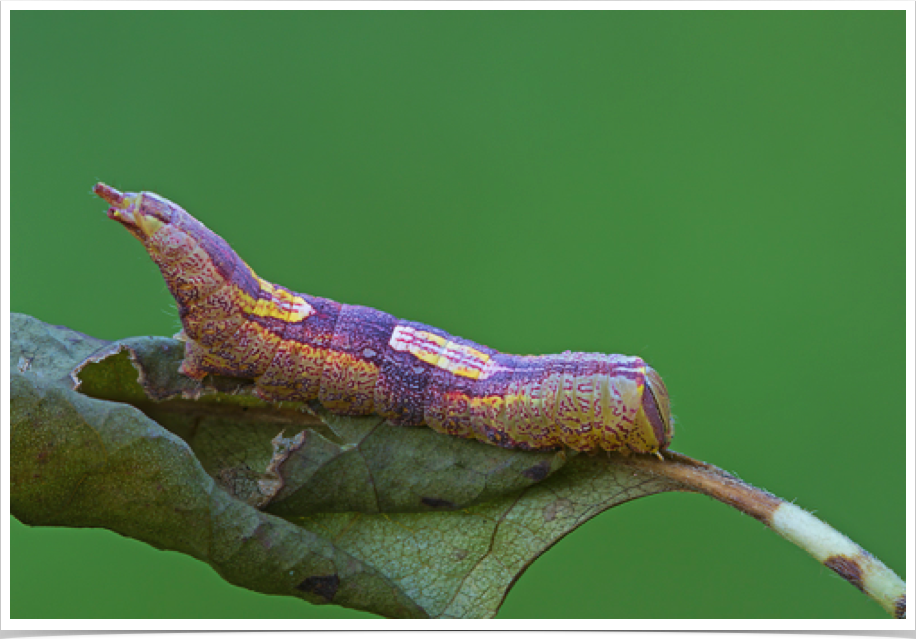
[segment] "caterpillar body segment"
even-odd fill
[[[107,213],[139,240],[157,265],[177,303],[186,341],[181,373],[199,378],[211,373],[254,379],[259,394],[269,401],[318,399],[329,411],[356,416],[376,412],[397,425],[426,425],[440,432],[511,448],[628,451],[653,454],[668,447],[673,433],[667,389],[658,374],[639,357],[573,352],[553,355],[525,356],[506,354],[423,324],[399,319],[382,311],[297,293],[259,278],[228,244],[177,205],[151,192],[121,193],[101,183],[93,190],[111,205]]]

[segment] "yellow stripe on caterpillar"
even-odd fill
[[[255,275],[261,291],[267,295],[264,297],[260,297],[256,300],[243,291],[238,290],[238,296],[242,312],[259,317],[269,317],[292,323],[297,322],[312,315],[317,311],[301,297],[293,295],[284,289],[276,287],[272,284]]]
[[[408,326],[397,325],[389,342],[390,347],[398,351],[410,353],[422,361],[460,376],[477,379],[486,371],[490,357],[474,348],[453,342],[430,332],[418,330]]]

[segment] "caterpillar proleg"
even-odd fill
[[[162,273],[177,304],[186,340],[182,374],[199,379],[210,373],[253,379],[260,396],[269,401],[318,399],[332,413],[355,415],[378,413],[397,425],[426,425],[441,433],[475,439],[507,448],[597,450],[655,453],[668,447],[673,433],[668,393],[659,375],[639,357],[575,352],[536,356],[508,355],[426,325],[400,319],[374,309],[301,294],[263,280],[223,240],[174,203],[151,192],[122,193],[100,182],[93,191],[109,203],[108,216],[121,224],[141,242]]]

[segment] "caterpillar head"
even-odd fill
[[[164,227],[172,222],[174,204],[156,194],[147,192],[135,193],[122,193],[103,183],[97,183],[93,189],[96,194],[111,205],[108,211],[109,218],[120,223],[135,237],[146,245],[154,235]]]
[[[637,452],[644,452],[655,453],[668,447],[674,435],[674,424],[670,409],[670,399],[665,385],[658,373],[649,366],[645,367],[646,382],[637,421],[647,427],[639,430],[647,434],[652,432],[652,437],[644,437],[646,450],[637,450]]]
[[[222,260],[227,263],[221,270],[214,256],[213,242],[207,243],[207,230],[179,206],[152,192],[122,193],[104,183],[97,183],[93,189],[94,193],[111,205],[107,212],[109,218],[118,222],[143,244],[150,256],[160,269],[170,290],[180,305],[189,300],[201,298],[226,283],[234,270],[234,253],[226,246],[221,250],[227,257]],[[221,249],[225,244],[220,238],[215,238]]]

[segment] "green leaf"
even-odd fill
[[[522,571],[555,542],[592,517],[617,504],[648,494],[684,488],[679,483],[624,464],[609,463],[609,457],[507,450],[418,428],[393,427],[377,417],[349,418],[331,415],[318,407],[294,403],[270,404],[256,398],[248,381],[209,377],[200,384],[177,374],[183,344],[166,338],[136,338],[110,344],[15,313],[12,317],[12,362],[29,359],[12,378],[12,513],[28,525],[103,527],[163,549],[180,551],[208,563],[230,583],[265,593],[295,596],[313,603],[332,603],[391,617],[491,618]]]
[[[511,586],[530,563],[565,535],[600,512],[636,497],[673,490],[702,492],[754,517],[816,558],[898,618],[905,617],[906,584],[875,557],[809,513],[708,464],[668,451],[664,456],[570,455],[506,450],[420,428],[397,428],[374,416],[358,418],[333,416],[316,404],[264,402],[257,397],[250,381],[215,377],[196,382],[177,373],[184,346],[175,340],[151,337],[109,343],[21,315],[11,315],[11,512],[25,524],[106,528],[164,549],[179,551],[208,563],[228,582],[263,593],[293,596],[316,604],[330,603],[392,617],[494,617]]]

